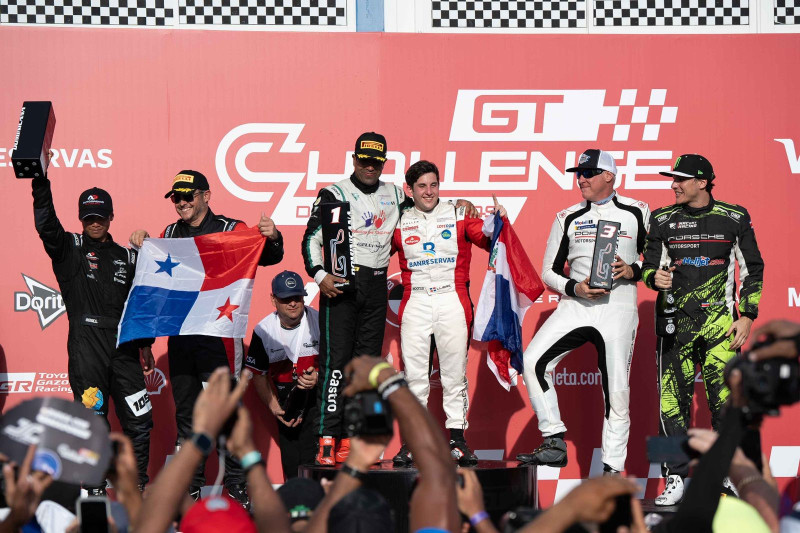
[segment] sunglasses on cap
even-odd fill
[[[582,177],[585,179],[590,179],[604,172],[604,170],[595,168],[596,169],[584,169],[576,171],[576,179],[580,179]]]
[[[171,201],[176,205],[182,201],[188,202],[192,202],[196,196],[200,195],[203,191],[194,190],[194,192],[188,193],[174,191],[170,197]]]

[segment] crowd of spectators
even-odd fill
[[[740,445],[748,432],[757,431],[757,420],[748,415],[748,395],[740,370],[728,372],[727,383],[731,391],[719,433],[697,428],[689,430],[689,446],[699,454],[684,501],[672,516],[643,515],[636,483],[617,474],[586,480],[547,510],[509,510],[502,523],[494,524],[485,509],[482,488],[474,469],[457,468],[441,430],[426,409],[412,395],[401,374],[375,357],[361,356],[347,364],[345,397],[376,388],[392,409],[402,437],[414,457],[419,476],[409,502],[408,528],[413,532],[476,531],[611,531],[705,532],[710,531],[796,531],[800,524],[794,515],[779,516],[779,493],[766,461],[748,456]],[[226,368],[215,370],[194,406],[192,431],[209,438],[211,443],[196,438],[186,442],[142,495],[138,487],[137,466],[131,439],[115,432],[109,437],[119,444],[109,474],[115,501],[108,520],[110,531],[163,532],[225,531],[386,532],[395,531],[391,507],[381,495],[368,487],[368,469],[380,460],[391,436],[353,436],[350,455],[331,483],[294,477],[276,491],[266,472],[265,463],[254,442],[250,414],[240,401],[250,381],[248,372],[234,385]],[[69,509],[41,498],[53,478],[32,468],[36,447],[32,444],[22,465],[7,462],[3,467],[5,505],[0,531],[86,531]],[[249,512],[219,491],[196,502],[187,494],[196,468],[206,458],[230,417],[236,417],[224,446],[242,463],[252,504]],[[751,362],[776,357],[797,359],[800,348],[800,324],[774,320],[756,332],[757,339],[768,335],[776,342],[749,352]],[[628,523],[608,529],[605,524],[618,508],[630,506]],[[722,482],[728,476],[739,496],[720,498]],[[530,520],[520,525],[520,516]]]

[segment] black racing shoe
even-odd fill
[[[516,458],[519,461],[526,464],[543,465],[561,468],[567,466],[567,449],[565,441],[561,438],[557,437],[546,437],[541,445],[529,454],[518,454]]]
[[[95,497],[107,497],[107,492],[106,487],[104,484],[103,486],[88,488],[87,489],[88,496]]]
[[[478,459],[468,446],[465,440],[450,440],[451,456],[457,461],[460,466],[468,466],[478,464]]]
[[[247,490],[246,484],[242,484],[238,485],[233,485],[226,488],[228,493],[230,497],[239,503],[244,509],[249,511],[250,507],[250,499]]]
[[[410,451],[404,442],[397,454],[393,457],[392,461],[395,466],[405,467],[409,466],[413,463],[413,459],[412,455]]]
[[[605,463],[603,463],[603,476],[621,477],[621,471],[617,470]]]

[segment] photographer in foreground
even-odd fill
[[[456,471],[451,459],[449,447],[443,438],[440,430],[428,412],[410,392],[404,379],[391,365],[376,357],[362,356],[354,359],[345,367],[345,375],[348,379],[348,385],[342,393],[350,398],[360,392],[376,389],[389,404],[399,424],[402,437],[413,455],[419,472],[419,481],[410,501],[409,523],[411,532],[423,530],[430,533],[460,530],[460,519],[456,501]],[[352,439],[350,452],[330,491],[317,508],[306,532],[325,532],[330,510],[349,493],[360,487],[369,467],[377,461],[392,435],[356,437]]]
[[[139,513],[136,527],[141,531],[156,532],[165,531],[177,514],[184,514],[186,523],[193,511],[187,492],[196,468],[205,461],[223,427],[237,408],[237,419],[227,443],[228,450],[238,458],[246,474],[247,484],[250,490],[253,519],[259,531],[289,532],[289,522],[287,513],[266,475],[263,459],[253,443],[251,420],[246,409],[238,406],[249,381],[249,373],[244,373],[234,389],[230,390],[231,375],[226,368],[222,367],[215,370],[195,403],[192,421],[193,433],[173,458],[162,470],[152,485]],[[230,512],[244,512],[237,506],[232,506]],[[202,500],[195,505],[205,505],[205,511],[212,511]],[[221,501],[221,505],[233,501],[213,496]],[[215,531],[207,522],[205,531]],[[190,531],[183,522],[181,531]]]

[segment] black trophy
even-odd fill
[[[611,265],[615,260],[618,236],[621,225],[619,222],[615,222],[599,220],[597,224],[597,231],[591,271],[589,283],[589,287],[593,289],[602,289],[611,290],[613,282],[613,274]]]
[[[352,246],[352,235],[350,219],[350,204],[346,202],[332,202],[320,204],[322,223],[324,269],[332,275],[346,279],[346,283],[336,282],[334,286],[343,291],[353,291],[355,276]]]
[[[15,176],[21,179],[27,178],[31,179],[42,176],[46,176],[47,168],[49,164],[49,153],[56,121],[51,101],[25,101],[22,107],[11,158]]]

